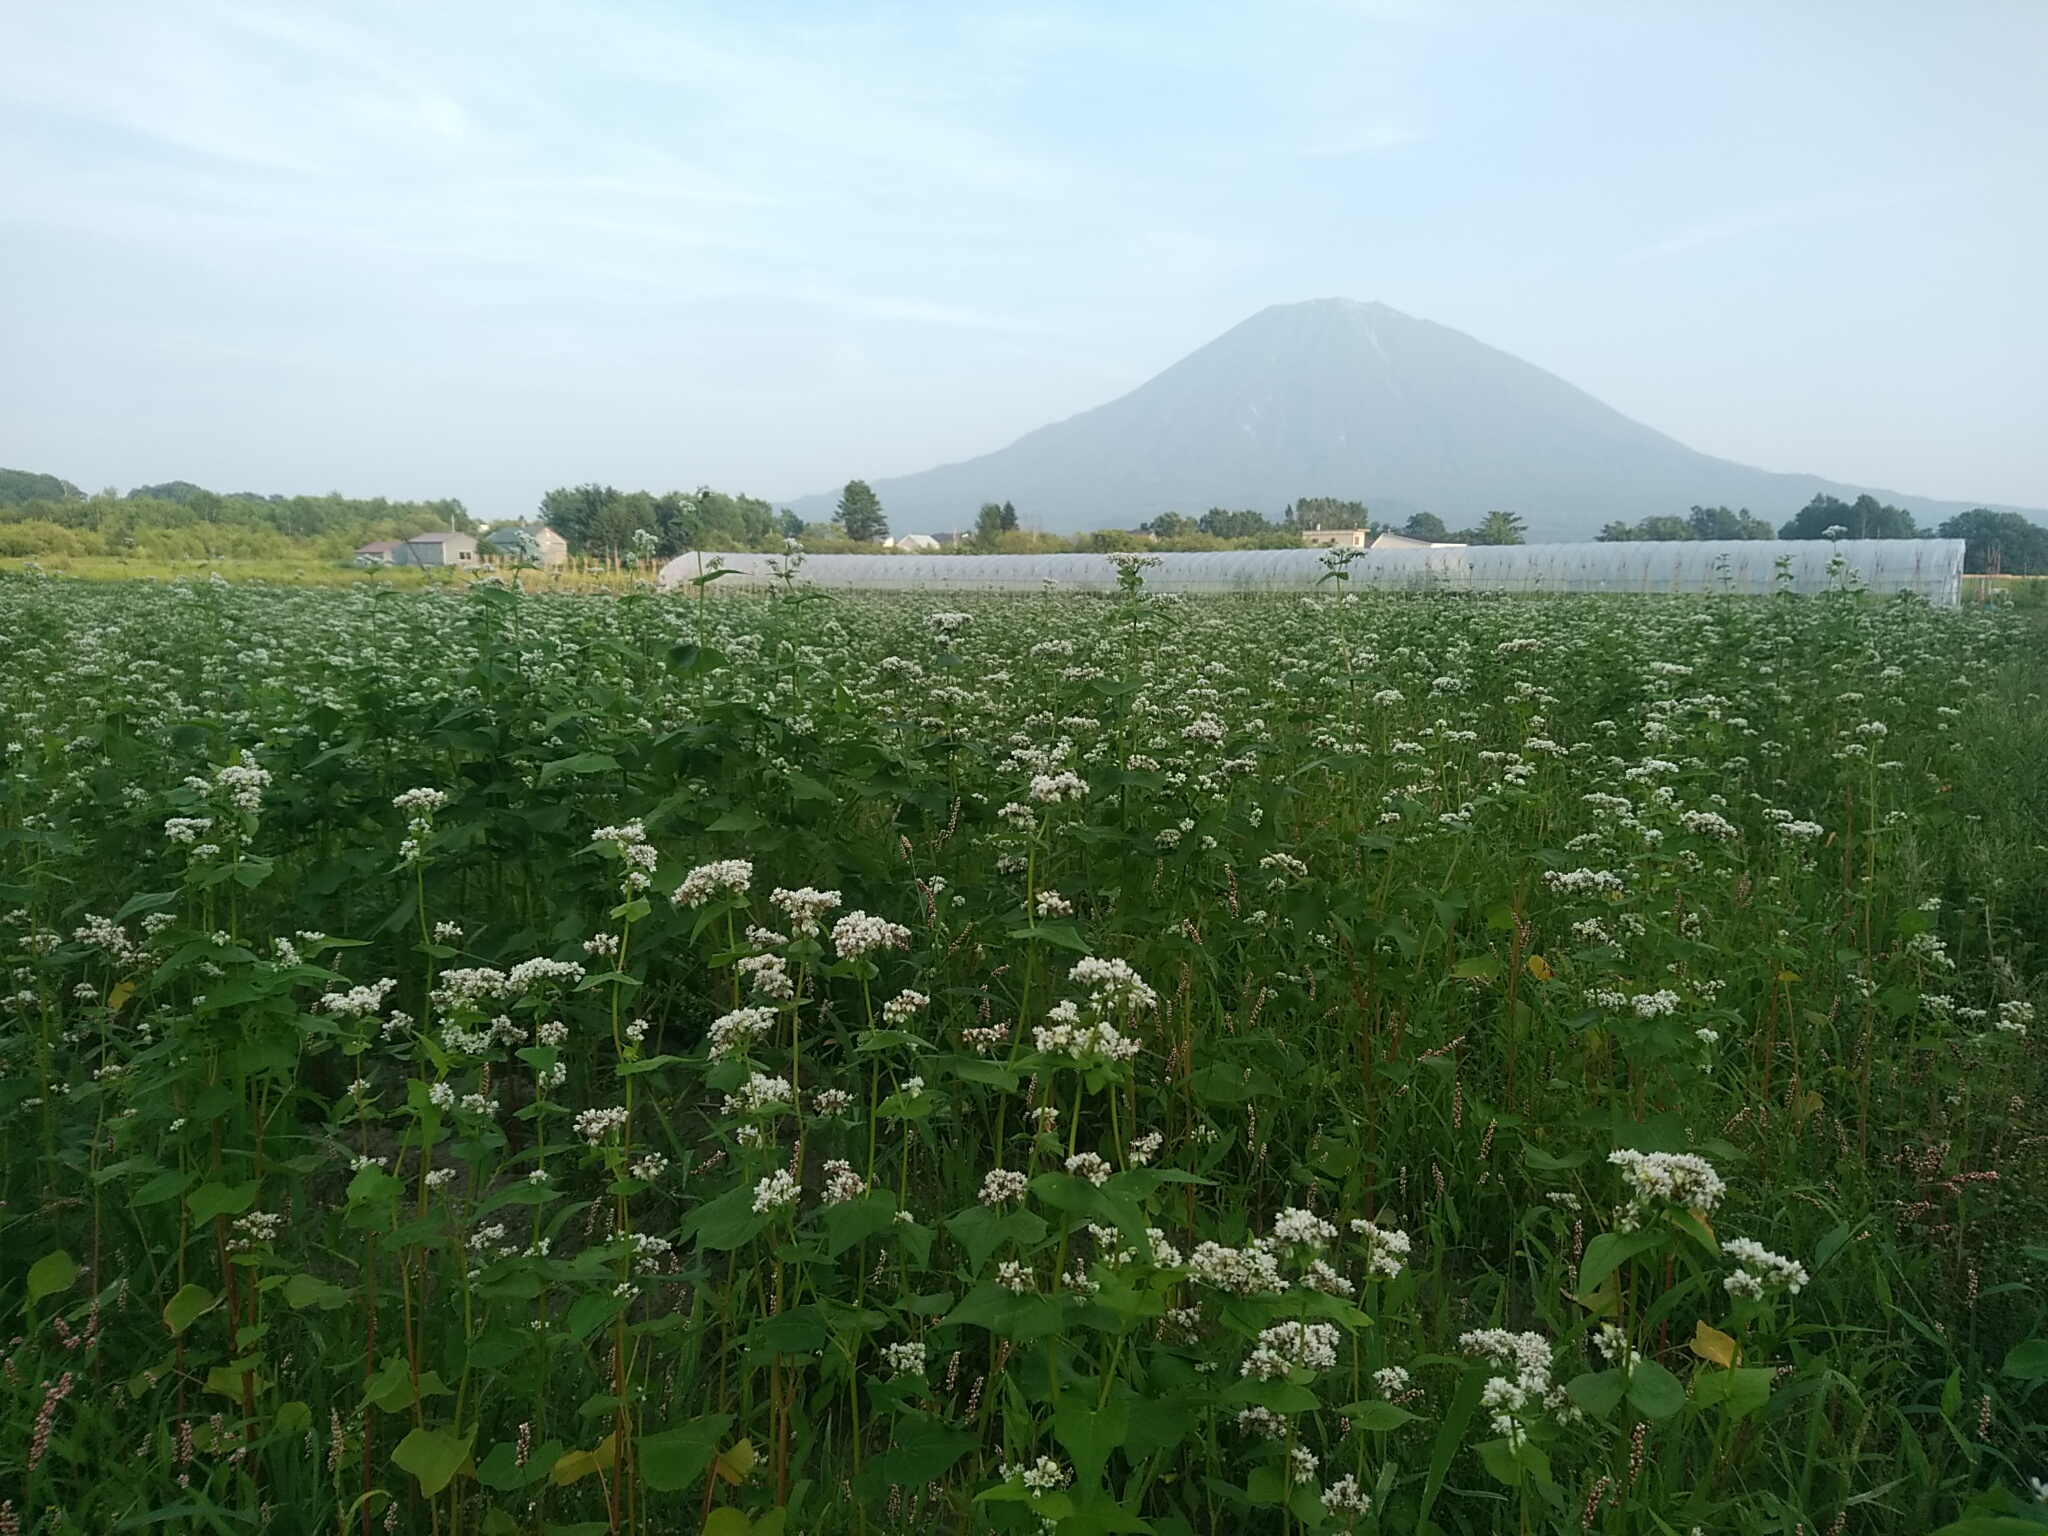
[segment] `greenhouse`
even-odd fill
[[[1902,540],[1613,542],[1448,547],[1360,552],[1348,558],[1313,549],[1241,550],[1143,555],[1145,590],[1157,593],[1216,594],[1302,590],[1356,591],[1364,587],[1449,592],[1688,594],[1763,595],[1784,591],[1811,595],[1845,583],[1881,596],[1911,591],[1938,607],[1958,604],[1965,543],[1951,539]],[[784,556],[692,552],[672,560],[660,574],[665,587],[686,587],[712,570],[726,570],[713,589],[759,588],[790,580],[820,588],[944,592],[1117,591],[1123,556],[1089,553],[1010,555],[893,554]]]

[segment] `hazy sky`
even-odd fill
[[[656,490],[704,483],[779,498],[968,457],[1123,392],[1268,303],[1334,295],[1379,300],[1499,345],[1704,452],[1924,495],[2048,506],[2048,6],[2033,4],[1186,5],[526,4],[202,4],[0,0],[0,465],[56,472],[88,488],[184,477],[222,489],[461,497],[483,516],[525,512],[547,486],[591,479]]]

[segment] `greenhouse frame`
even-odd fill
[[[788,580],[818,588],[900,592],[1115,592],[1123,562],[1141,558],[1145,591],[1194,595],[1325,590],[1480,591],[1534,594],[1728,595],[1815,594],[1846,584],[1880,596],[1912,592],[1935,606],[1958,606],[1965,545],[1957,539],[1599,542],[1333,552],[1311,549],[1235,550],[1134,556],[1087,553],[1020,555],[839,554],[792,556],[691,551],[667,563],[659,577],[664,588],[687,587],[711,570],[725,570],[713,589],[765,588]]]

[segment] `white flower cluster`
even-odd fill
[[[1610,1152],[1609,1163],[1624,1170],[1623,1176],[1629,1195],[1629,1205],[1616,1211],[1616,1224],[1624,1231],[1634,1230],[1644,1216],[1659,1206],[1671,1206],[1709,1215],[1727,1191],[1724,1183],[1712,1165],[1696,1154],[1651,1152],[1621,1149]]]
[[[2023,1000],[2008,1000],[1999,1004],[1993,1027],[2004,1033],[2024,1038],[2035,1016],[2035,1009],[2031,1003]]]
[[[212,817],[175,817],[167,820],[164,829],[167,840],[174,845],[192,846],[201,835],[210,832],[215,824]]]
[[[643,823],[636,819],[620,825],[600,827],[593,832],[591,842],[610,844],[626,868],[622,883],[628,894],[638,895],[646,891],[651,883],[651,877],[658,864],[658,851],[648,842]]]
[[[793,1104],[793,1090],[789,1081],[781,1077],[755,1072],[737,1094],[726,1095],[721,1109],[724,1115],[779,1113],[782,1107]]]
[[[1737,840],[1740,835],[1739,830],[1723,816],[1713,811],[1685,811],[1679,818],[1681,827],[1686,831],[1730,842]]]
[[[1157,1006],[1157,995],[1128,963],[1120,959],[1103,959],[1090,956],[1083,958],[1069,971],[1069,979],[1089,992],[1087,1004],[1097,1016],[1108,1017],[1120,1012],[1148,1011]]]
[[[1066,1158],[1064,1166],[1068,1174],[1081,1178],[1098,1187],[1106,1183],[1111,1173],[1110,1166],[1105,1159],[1093,1152],[1083,1152]]]
[[[1547,1408],[1567,1417],[1580,1416],[1562,1390],[1551,1381],[1552,1350],[1549,1342],[1542,1334],[1494,1329],[1469,1331],[1460,1338],[1461,1347],[1469,1354],[1485,1356],[1492,1364],[1511,1370],[1514,1374],[1490,1377],[1481,1393],[1481,1404],[1492,1411],[1491,1427],[1517,1450],[1527,1441],[1526,1418]]]
[[[1332,1323],[1290,1320],[1266,1328],[1260,1333],[1256,1346],[1241,1366],[1241,1374],[1247,1378],[1269,1380],[1287,1375],[1290,1370],[1299,1367],[1316,1372],[1335,1367],[1341,1335],[1338,1328]]]
[[[1114,1063],[1130,1060],[1140,1053],[1142,1047],[1139,1041],[1122,1036],[1113,1025],[1105,1021],[1090,1025],[1079,1022],[1077,1004],[1066,1001],[1047,1011],[1049,1024],[1033,1028],[1033,1047],[1042,1054],[1065,1057],[1075,1061],[1098,1061]]]
[[[591,1107],[578,1113],[574,1122],[577,1133],[592,1147],[598,1146],[625,1127],[629,1118],[628,1111],[622,1107]]]
[[[999,1168],[990,1170],[984,1177],[979,1198],[984,1205],[995,1207],[1014,1201],[1021,1201],[1027,1192],[1028,1179],[1023,1173]]]
[[[841,959],[855,959],[878,949],[908,947],[911,936],[908,928],[857,910],[839,919],[831,932],[833,947]]]
[[[583,978],[586,970],[580,963],[537,957],[519,963],[504,977],[504,989],[509,996],[522,996],[550,984],[572,986]]]
[[[785,958],[773,953],[741,957],[736,963],[736,969],[748,979],[750,990],[756,994],[780,1001],[788,1001],[794,997],[794,984],[788,973]]]
[[[770,902],[787,916],[793,935],[805,938],[815,938],[819,933],[822,916],[840,907],[842,898],[838,891],[821,891],[807,886],[793,890],[778,888],[771,893]]]
[[[1077,803],[1086,797],[1088,790],[1086,782],[1071,771],[1063,771],[1055,775],[1039,774],[1032,778],[1028,792],[1033,800],[1042,804],[1056,804],[1066,801]]]
[[[1351,1230],[1362,1239],[1366,1250],[1367,1271],[1369,1275],[1387,1279],[1397,1278],[1412,1252],[1411,1238],[1403,1229],[1381,1227],[1361,1218],[1351,1221]]]
[[[848,1161],[833,1158],[823,1164],[824,1180],[822,1194],[825,1205],[839,1205],[859,1198],[867,1192],[867,1182],[859,1176]]]
[[[750,889],[753,872],[752,862],[738,859],[716,861],[693,868],[677,887],[671,898],[674,904],[695,909],[722,896],[744,897]]]
[[[1572,871],[1547,871],[1543,877],[1544,884],[1553,891],[1570,894],[1601,893],[1619,894],[1624,888],[1621,877],[1611,872],[1583,867]]]
[[[799,1182],[785,1169],[777,1169],[757,1183],[752,1209],[755,1214],[772,1214],[786,1210],[795,1204],[801,1193]]]
[[[230,805],[246,814],[255,814],[260,808],[262,793],[273,781],[270,773],[258,765],[252,752],[244,749],[237,764],[225,765],[214,771],[214,786],[222,792]]]
[[[884,1022],[893,1027],[900,1028],[909,1023],[918,1012],[928,1007],[931,1000],[929,996],[907,988],[897,996],[884,1003],[883,1010]]]
[[[927,1368],[927,1346],[921,1341],[886,1344],[883,1349],[884,1360],[892,1377],[905,1375],[922,1376]]]
[[[1274,1221],[1273,1236],[1279,1242],[1319,1250],[1337,1236],[1337,1227],[1306,1209],[1289,1207],[1282,1210]]]
[[[1355,1519],[1369,1512],[1372,1505],[1371,1497],[1363,1492],[1355,1475],[1347,1473],[1331,1482],[1322,1492],[1321,1500],[1326,1514],[1334,1519]]]
[[[775,1009],[756,1006],[733,1010],[714,1020],[707,1034],[709,1059],[719,1061],[745,1052],[754,1040],[764,1036],[773,1026],[776,1016]]]
[[[1665,988],[1651,993],[1630,994],[1606,989],[1596,989],[1588,994],[1588,999],[1597,1006],[1617,1011],[1632,1012],[1638,1017],[1646,1020],[1667,1016],[1676,1012],[1682,1000],[1677,992]]]
[[[1245,1296],[1282,1293],[1290,1287],[1281,1273],[1274,1244],[1271,1238],[1254,1238],[1241,1248],[1230,1248],[1211,1241],[1203,1241],[1193,1251],[1188,1265],[1192,1278],[1198,1283],[1233,1294]]]
[[[343,992],[332,992],[323,996],[316,1005],[316,1010],[342,1018],[359,1019],[376,1014],[381,1010],[385,996],[397,986],[396,979],[383,978],[376,982],[355,987]]]
[[[1738,1265],[1735,1273],[1724,1279],[1724,1288],[1730,1295],[1745,1299],[1760,1299],[1767,1290],[1783,1288],[1793,1295],[1799,1294],[1810,1278],[1802,1263],[1777,1254],[1751,1239],[1736,1238],[1726,1241],[1722,1251]]]

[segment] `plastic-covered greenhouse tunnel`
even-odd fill
[[[1965,543],[1954,539],[1569,543],[1365,551],[1339,563],[1323,550],[1297,549],[1170,553],[1142,556],[1144,587],[1154,593],[1212,594],[1365,589],[1565,593],[1770,595],[1781,591],[1813,595],[1847,583],[1879,596],[1911,592],[1939,607],[1959,604]],[[713,589],[768,587],[789,578],[819,588],[888,592],[1117,591],[1122,557],[1091,553],[1028,555],[831,554],[791,557],[755,554],[685,553],[663,567],[661,585],[681,588],[715,567],[726,570]]]

